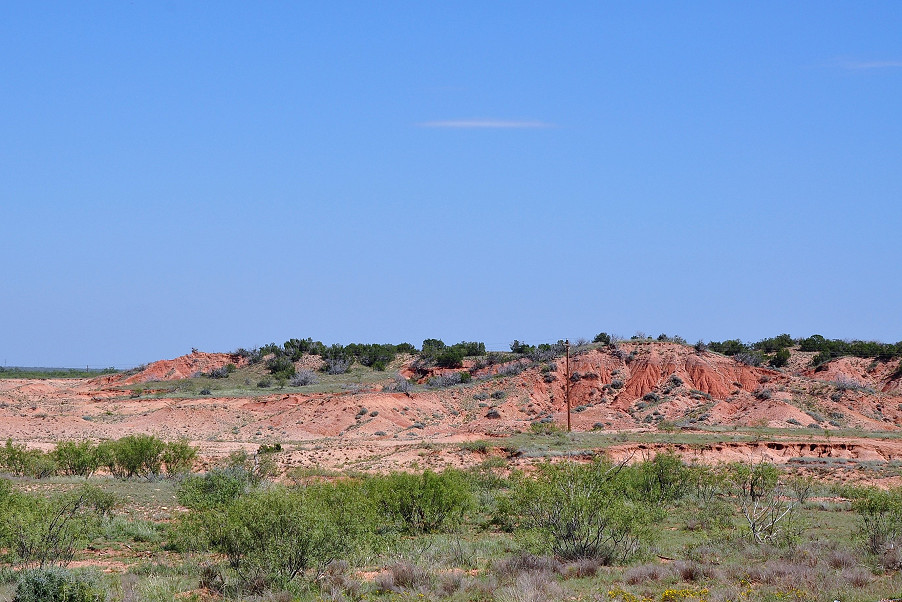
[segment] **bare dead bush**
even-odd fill
[[[522,553],[517,555],[504,558],[495,562],[493,566],[494,573],[503,578],[512,578],[524,572],[544,572],[552,574],[558,574],[561,570],[561,564],[554,557],[548,556],[538,556],[526,553]]]
[[[383,391],[395,393],[409,393],[412,387],[411,383],[406,379],[399,375],[398,374],[393,382],[383,387]]]
[[[499,366],[497,373],[498,376],[506,377],[515,376],[523,372],[526,367],[525,365],[519,362],[512,362]]]
[[[872,575],[870,571],[862,567],[851,568],[843,569],[840,574],[840,579],[847,584],[857,589],[863,588],[870,583],[872,579]]]
[[[834,569],[843,569],[855,567],[858,563],[857,557],[851,552],[845,549],[836,549],[829,552],[826,557],[827,565]]]
[[[897,570],[902,568],[902,548],[893,544],[889,544],[885,548],[879,556],[879,565],[886,570]]]
[[[657,564],[645,564],[633,567],[624,572],[624,580],[631,585],[637,585],[652,581],[659,581],[670,575],[670,572],[667,567]]]
[[[467,588],[468,582],[464,572],[460,570],[452,570],[443,572],[438,576],[437,590],[442,596],[449,597],[459,591]]]
[[[319,578],[319,584],[321,592],[331,600],[359,599],[361,594],[362,587],[361,583],[352,577],[349,563],[344,560],[336,560],[329,563],[323,570]]]
[[[681,561],[675,562],[673,566],[674,570],[680,577],[684,581],[690,582],[701,581],[705,576],[704,566],[694,561],[690,560],[688,561]]]
[[[773,396],[773,391],[769,388],[762,388],[755,391],[754,395],[756,399],[761,400],[770,400]]]
[[[581,578],[594,577],[600,569],[601,563],[594,559],[582,559],[567,564],[564,568],[564,577],[568,579],[573,578]]]
[[[397,592],[405,590],[427,590],[433,578],[429,572],[415,564],[405,561],[401,561],[389,567],[375,578],[375,583],[378,591],[382,593]]]
[[[314,372],[307,370],[299,370],[295,375],[290,378],[289,383],[292,386],[298,387],[316,384],[318,380]]]
[[[495,600],[502,602],[557,602],[566,598],[566,592],[553,578],[550,574],[541,572],[537,573],[526,572],[519,575],[513,584],[501,588],[496,594]]]
[[[732,602],[743,599],[746,594],[738,585],[729,584],[721,587],[712,588],[709,593],[709,598],[710,602]]]
[[[344,358],[326,358],[324,367],[326,372],[331,375],[344,374],[349,370],[351,364],[351,360]]]
[[[813,477],[809,476],[796,476],[788,479],[787,483],[788,487],[788,491],[800,505],[804,505],[813,492],[816,483]]]
[[[761,364],[762,360],[761,356],[757,354],[741,352],[733,355],[733,359],[738,363],[749,366],[758,366]]]
[[[768,563],[749,566],[745,572],[745,580],[771,585],[777,581],[777,575],[772,567]]]
[[[463,379],[461,373],[457,372],[452,372],[447,374],[432,376],[427,382],[427,388],[442,388],[456,385],[461,383]]]

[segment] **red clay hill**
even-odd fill
[[[276,441],[296,446],[295,462],[307,465],[354,466],[367,469],[399,465],[402,448],[418,463],[417,445],[490,438],[502,442],[504,437],[533,430],[533,424],[566,424],[564,358],[535,362],[523,358],[489,365],[467,362],[462,369],[471,373],[472,381],[433,389],[425,385],[429,378],[455,370],[417,370],[412,356],[397,359],[384,373],[357,365],[343,377],[320,376],[318,384],[293,388],[290,383],[262,388],[256,385],[267,377],[263,364],[249,365],[245,357],[235,354],[195,352],[178,358],[155,362],[137,371],[90,379],[48,380],[0,379],[0,436],[46,448],[63,439],[114,438],[137,432],[156,434],[167,439],[186,438],[198,444],[208,457]],[[616,347],[588,345],[574,350],[570,363],[573,430],[629,433],[679,430],[713,433],[753,427],[796,429],[803,438],[858,430],[890,433],[902,427],[902,387],[896,361],[839,358],[816,370],[810,367],[812,354],[796,351],[782,370],[744,364],[728,356],[670,342],[626,341]],[[205,388],[206,375],[231,363],[236,369],[224,386]],[[419,383],[405,392],[392,392],[401,376],[419,378]],[[322,363],[314,356],[306,356],[297,367],[315,370]]]

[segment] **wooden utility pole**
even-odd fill
[[[566,360],[565,393],[567,416],[567,431],[571,432],[571,415],[570,392],[570,345],[569,339],[565,341],[566,349]]]

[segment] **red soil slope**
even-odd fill
[[[229,364],[239,367],[246,364],[246,359],[237,354],[217,353],[209,353],[194,351],[192,353],[169,360],[160,360],[147,365],[135,373],[126,373],[101,377],[94,380],[103,384],[133,384],[154,381],[164,381],[184,379],[192,377],[198,373],[206,373]]]
[[[84,380],[0,380],[0,437],[47,447],[60,439],[109,438],[136,432],[154,433],[165,438],[188,437],[211,455],[266,442],[310,442],[311,450],[295,459],[298,463],[339,465],[367,460],[369,467],[385,466],[372,458],[395,457],[399,451],[424,442],[500,437],[529,430],[533,422],[566,423],[564,359],[531,365],[513,376],[496,376],[501,366],[470,367],[475,379],[467,385],[404,394],[380,392],[378,388],[328,393],[249,392],[247,397],[198,397],[161,394],[132,399],[128,385],[185,378],[232,363],[242,367],[244,359],[233,354],[197,353],[152,363],[139,372]],[[653,342],[625,342],[619,348],[576,351],[571,360],[571,401],[573,430],[637,431],[679,427],[684,430],[760,426],[796,429],[807,437],[828,429],[853,428],[875,431],[897,431],[902,423],[902,390],[892,375],[898,363],[843,358],[818,371],[809,370],[810,359],[795,353],[787,371],[743,365],[728,357],[677,344]],[[309,357],[298,366],[315,368],[319,361]],[[409,360],[399,371],[405,375],[413,373]],[[792,454],[797,452],[787,448],[766,453]],[[395,374],[385,373],[385,385],[393,381]]]

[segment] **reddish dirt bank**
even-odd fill
[[[380,392],[398,373],[413,374],[409,360],[374,386],[314,394],[297,391],[248,391],[246,396],[214,397],[166,391],[165,383],[233,364],[242,368],[245,359],[233,354],[196,352],[182,357],[152,363],[137,372],[85,380],[0,380],[0,437],[46,447],[61,439],[114,438],[137,432],[156,434],[167,439],[184,437],[197,443],[211,458],[242,446],[251,449],[264,442],[290,442],[297,448],[288,461],[309,466],[347,467],[359,462],[374,470],[415,462],[424,465],[474,463],[478,457],[429,449],[430,444],[488,438],[499,441],[508,435],[528,431],[534,422],[565,423],[564,362],[519,362],[522,372],[497,365],[479,368],[469,363],[474,379],[470,384],[440,389],[419,389],[409,394]],[[571,398],[573,430],[650,431],[661,429],[701,430],[758,427],[789,429],[823,443],[825,430],[854,429],[892,433],[902,424],[902,389],[892,377],[897,363],[843,358],[818,371],[809,369],[810,355],[795,353],[785,371],[742,365],[731,358],[671,343],[628,342],[615,349],[593,349],[575,353],[571,361]],[[710,448],[677,450],[707,461],[759,454],[770,459],[816,456],[888,460],[900,458],[895,441],[834,440],[823,451],[755,444],[724,443]],[[319,358],[306,358],[299,366],[316,369]],[[134,399],[129,388],[142,384],[143,396]]]
[[[238,354],[215,353],[209,353],[194,351],[190,354],[169,360],[160,360],[147,365],[134,373],[126,373],[100,377],[92,381],[107,385],[112,384],[132,384],[156,381],[166,381],[190,378],[199,373],[207,373],[233,363],[236,367],[244,366],[248,360]]]

